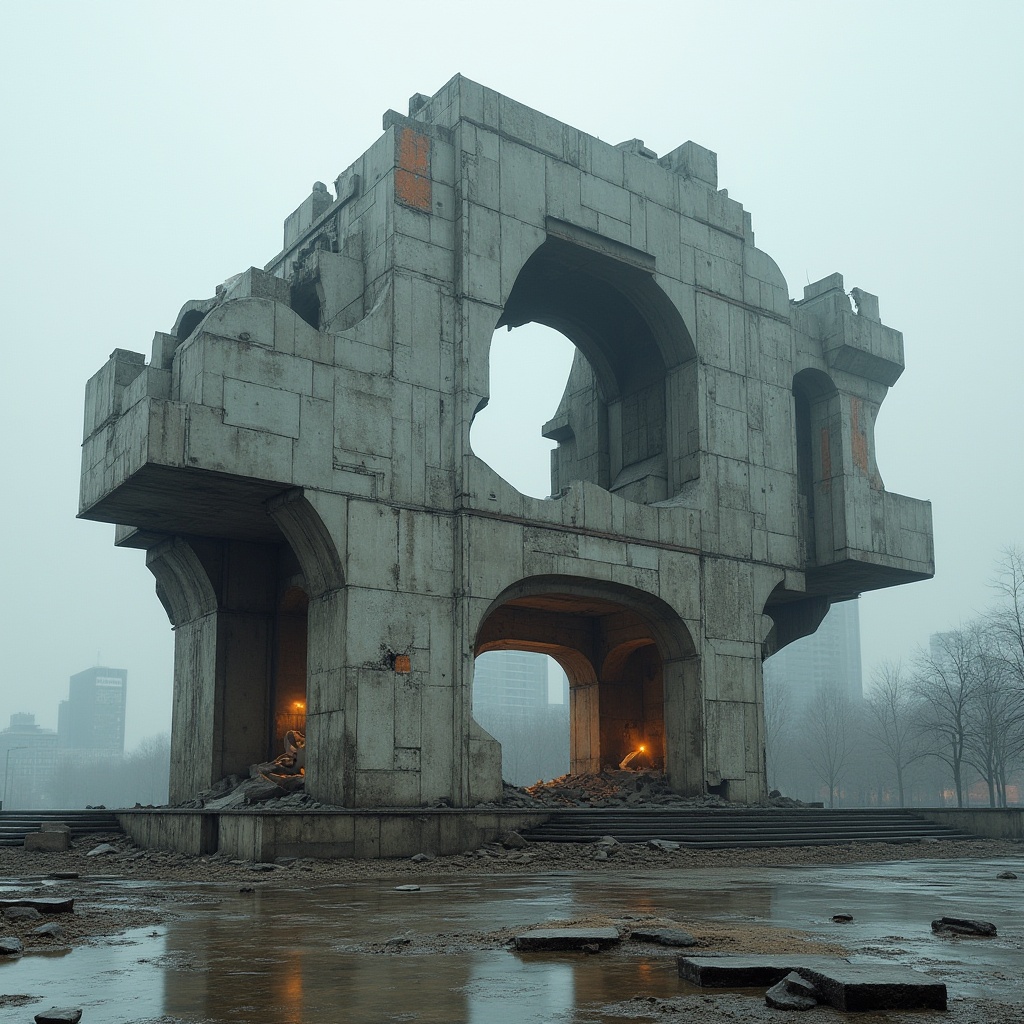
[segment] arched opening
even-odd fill
[[[569,772],[569,689],[567,676],[553,658],[540,652],[506,649],[498,649],[480,654],[475,661],[473,687],[473,718],[502,745],[502,778],[513,785],[524,786],[562,776]]]
[[[797,482],[800,523],[807,559],[812,565],[817,561],[816,491],[822,486],[828,486],[832,476],[832,437],[841,438],[839,418],[838,392],[830,378],[819,370],[805,369],[795,375],[793,381]]]
[[[543,427],[543,435],[557,444],[551,457],[551,494],[558,495],[575,480],[588,481],[632,501],[651,504],[673,497],[698,471],[699,428],[695,349],[678,310],[654,281],[654,259],[626,247],[614,253],[595,235],[596,246],[550,234],[547,240],[527,259],[510,293],[497,327],[516,328],[529,323],[546,326],[571,341],[576,350],[564,389]]]
[[[529,651],[547,654],[562,666],[569,680],[568,755],[570,774],[585,774],[616,767],[643,746],[643,756],[632,766],[665,769],[671,786],[679,792],[701,792],[703,787],[701,729],[702,708],[696,652],[689,632],[673,611],[655,597],[612,583],[567,577],[534,577],[511,587],[492,604],[477,633],[476,656],[493,651]]]
[[[556,440],[544,435],[543,425],[550,420],[564,393],[575,353],[573,344],[558,331],[538,324],[528,324],[515,330],[498,329],[493,333],[489,353],[489,397],[486,407],[474,418],[471,429],[471,442],[474,453],[523,494],[542,499],[552,494],[552,454]]]
[[[284,590],[278,601],[275,620],[274,645],[274,667],[272,679],[271,704],[272,708],[269,759],[273,759],[285,750],[286,733],[295,732],[305,737],[307,704],[307,650],[309,597],[300,586],[291,585]]]

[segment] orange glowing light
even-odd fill
[[[642,754],[645,750],[645,746],[644,745],[640,745],[638,749]]]
[[[295,701],[293,704],[294,709],[301,711],[305,709],[306,706],[304,702],[300,701]]]

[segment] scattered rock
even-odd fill
[[[246,894],[253,893],[256,891],[254,887],[250,886],[244,886],[239,888],[238,892],[241,894]]]
[[[681,929],[642,929],[634,929],[631,933],[631,938],[637,941],[654,943],[669,947],[686,948],[698,945],[698,940],[691,934]]]
[[[82,1010],[78,1008],[50,1008],[35,1015],[34,1019],[37,1024],[78,1024],[82,1016]]]
[[[279,866],[275,863],[269,862],[258,862],[249,866],[249,870],[259,872],[269,872],[278,870]]]
[[[404,884],[395,887],[394,891],[401,892],[415,892],[420,891],[420,886],[416,884]]]
[[[833,923],[849,923],[853,921],[853,915],[846,913],[834,914],[831,919]]]
[[[769,1007],[782,1010],[801,1011],[813,1009],[818,1003],[817,992],[813,984],[803,978],[795,972],[791,972],[766,992],[765,1001]]]
[[[506,848],[513,849],[522,849],[529,845],[528,841],[518,832],[510,830],[501,837],[501,842]]]
[[[412,856],[410,860],[416,863],[423,863],[432,861],[436,859],[436,855],[429,853],[421,852]]]
[[[673,851],[681,848],[681,844],[676,842],[660,839],[650,839],[647,844],[649,847],[665,851]]]
[[[80,878],[79,872],[73,871],[55,871],[46,876],[51,879],[60,880],[68,880]]]
[[[620,841],[614,837],[609,835],[606,835],[597,840],[596,844],[610,849],[621,845]]]
[[[55,922],[47,922],[32,930],[32,934],[43,937],[61,941],[65,938],[65,934],[60,925]]]
[[[620,938],[616,928],[610,927],[602,927],[540,928],[515,936],[515,948],[520,951],[556,950],[581,950],[590,945],[595,945],[600,949],[607,948],[618,943]]]
[[[586,943],[581,948],[584,953],[592,955],[600,952],[601,948],[599,944],[595,943]]]
[[[117,853],[117,848],[111,844],[107,843],[101,843],[86,853],[86,857],[92,857]]]
[[[21,906],[16,906],[3,909],[3,915],[7,920],[16,921],[25,921],[38,920],[42,918],[42,914],[35,907]]]
[[[1015,880],[1019,877],[1012,871],[1006,870],[1008,871],[1003,871],[997,874],[997,879]]]
[[[596,861],[605,861],[609,860],[609,856],[607,851],[602,849],[596,852],[593,859]]]
[[[404,936],[396,936],[386,940],[384,944],[387,947],[399,947],[411,944],[411,938]]]
[[[931,926],[932,931],[938,934],[951,935],[959,935],[985,937],[995,937],[997,933],[996,926],[989,922],[977,920],[944,917],[932,921]]]
[[[23,952],[23,946],[21,940],[14,936],[0,936],[0,956],[20,956]]]

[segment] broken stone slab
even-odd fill
[[[501,837],[501,842],[506,848],[513,849],[521,849],[526,848],[529,844],[527,840],[519,833],[511,829]]]
[[[0,956],[20,956],[23,952],[23,946],[21,940],[14,936],[0,936]]]
[[[432,861],[436,859],[434,854],[430,853],[421,852],[410,857],[410,860],[416,863],[423,863]]]
[[[78,1008],[61,1008],[53,1007],[36,1014],[34,1018],[36,1024],[78,1024],[82,1016],[82,1010]]]
[[[943,917],[932,921],[931,925],[932,931],[938,934],[946,934],[985,937],[995,937],[997,933],[996,926],[990,922],[977,920]]]
[[[25,834],[24,849],[31,852],[66,852],[69,848],[69,833],[65,831],[40,831]]]
[[[48,878],[56,880],[68,880],[80,878],[79,872],[73,871],[56,871],[49,873]]]
[[[48,898],[24,898],[0,899],[0,910],[4,911],[12,907],[31,907],[43,913],[53,914],[58,913],[73,913],[74,898]]]
[[[770,987],[794,972],[813,984],[819,993],[819,1001],[840,1010],[851,1012],[882,1010],[946,1009],[947,996],[945,985],[916,970],[887,964],[853,965],[843,960],[794,954],[774,955],[722,955],[684,956],[678,959],[679,976],[702,987],[729,988]]]
[[[107,843],[101,843],[86,853],[86,857],[92,857],[117,853],[117,848],[111,844]]]
[[[415,892],[420,891],[420,886],[415,884],[404,884],[395,887],[393,891],[400,892]]]
[[[766,1005],[775,1009],[795,1011],[803,1011],[811,1009],[818,1005],[817,991],[814,985],[795,972],[791,972],[775,985],[768,989],[765,996]]]
[[[580,950],[589,945],[595,945],[600,949],[608,948],[619,943],[620,937],[616,929],[609,927],[540,928],[515,936],[515,948],[519,951],[553,951]]]
[[[70,835],[71,830],[70,826],[62,822],[43,822],[40,826],[40,831],[45,832],[62,832]]]
[[[1006,870],[1008,871],[1003,871],[997,874],[996,878],[1006,880],[1015,880],[1019,877],[1012,871]]]
[[[699,942],[692,934],[680,929],[634,929],[631,934],[631,938],[637,941],[655,943],[665,946],[682,948],[696,946]]]
[[[840,913],[832,916],[831,921],[834,923],[849,923],[853,921],[853,915],[846,913]]]
[[[59,941],[63,940],[65,936],[64,931],[58,923],[52,922],[47,922],[32,930],[32,934],[38,936],[53,939]]]
[[[650,839],[647,844],[649,847],[665,851],[674,851],[681,848],[681,844],[676,842],[660,839]]]

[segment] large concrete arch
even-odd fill
[[[490,645],[514,643],[551,651],[571,668],[578,697],[576,770],[598,767],[639,732],[657,737],[673,789],[751,802],[765,795],[761,659],[772,649],[814,628],[830,601],[928,577],[934,572],[929,504],[886,491],[876,467],[873,426],[880,403],[903,370],[902,335],[881,323],[877,297],[855,288],[856,312],[838,273],[807,286],[794,302],[775,263],[756,247],[750,215],[718,185],[717,155],[690,141],[660,157],[635,138],[614,147],[457,75],[433,97],[414,96],[408,115],[387,111],[379,140],[328,186],[320,182],[285,221],[283,247],[262,270],[252,267],[183,307],[169,332],[155,334],[151,356],[117,349],[87,385],[80,516],[118,524],[122,546],[147,549],[175,629],[175,800],[265,756],[279,711],[270,700],[283,592],[300,587],[307,606],[307,789],[322,802],[352,807],[488,804],[501,799],[500,751],[472,718],[473,657]],[[471,452],[470,424],[489,393],[489,345],[496,326],[530,321],[548,324],[571,338],[579,351],[561,401],[542,431],[555,441],[550,501],[523,496]]]

